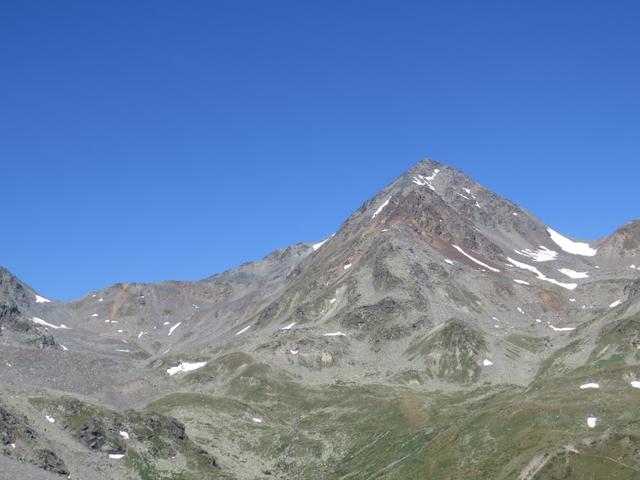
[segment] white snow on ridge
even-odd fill
[[[263,422],[262,418],[257,417],[253,417],[252,420],[256,423],[261,423]]]
[[[609,308],[614,308],[622,304],[622,300],[618,299],[609,305]]]
[[[129,436],[128,432],[124,431],[120,431],[119,433],[120,437],[121,437],[126,440],[129,440],[130,436]]]
[[[45,419],[50,423],[55,423],[55,418],[51,417],[53,416],[45,415]]]
[[[600,387],[601,386],[597,383],[586,383],[588,384],[584,384],[579,387],[581,389],[599,389]]]
[[[634,388],[640,389],[640,381],[634,381],[630,382],[630,385]]]
[[[588,243],[574,241],[564,236],[550,228],[546,228],[553,242],[555,243],[564,251],[572,254],[591,257],[596,255],[597,250],[590,247]]]
[[[431,190],[436,191],[432,184],[433,181],[439,172],[439,169],[434,169],[434,170],[431,176],[417,175],[412,178],[412,182],[420,186],[428,186]]]
[[[453,261],[447,258],[445,258],[445,262],[451,265],[455,264],[454,263]]]
[[[492,366],[493,364],[493,362],[487,359],[484,359],[483,362],[483,366]]]
[[[324,336],[345,336],[345,334],[339,331],[338,332],[326,333],[322,335]]]
[[[60,344],[61,347],[63,351],[68,351],[68,348],[64,345]]]
[[[573,279],[578,279],[589,278],[588,272],[578,272],[568,268],[560,268],[562,269],[558,269],[558,271],[569,277]]]
[[[35,294],[35,299],[36,303],[49,303],[52,301],[48,299],[37,294]]]
[[[588,417],[587,420],[587,424],[589,428],[595,428],[597,424],[597,418],[595,417]]]
[[[374,213],[371,218],[372,219],[374,219],[377,215],[381,213],[381,212],[388,204],[391,198],[388,198]]]
[[[346,264],[343,267],[344,270],[350,269],[349,268],[353,265],[350,263]]]
[[[70,329],[70,327],[65,326],[67,325],[62,324],[59,326],[54,325],[47,322],[37,317],[33,317],[32,319],[34,323],[55,329]]]
[[[297,322],[293,322],[288,325],[280,329],[283,330],[287,330],[291,329],[294,325],[296,325]]]
[[[169,329],[168,336],[170,336],[175,330],[177,328],[180,326],[182,322],[179,322],[173,326]]]
[[[500,270],[492,267],[476,259],[462,250],[458,245],[452,244],[453,247],[465,256],[474,262],[494,272],[500,272]]]
[[[558,253],[555,251],[551,250],[544,246],[540,246],[537,250],[526,249],[520,250],[513,250],[519,254],[528,257],[532,259],[536,262],[544,262],[553,260],[557,257]]]
[[[195,370],[203,367],[208,363],[205,361],[203,362],[196,362],[192,363],[186,362],[182,362],[176,366],[170,368],[166,370],[169,375],[172,376],[176,374]]]
[[[320,242],[313,244],[312,247],[313,250],[316,251],[326,243],[331,237],[328,238]]]
[[[551,278],[547,277],[535,267],[529,265],[525,263],[519,262],[509,257],[506,259],[515,266],[519,268],[524,269],[536,274],[538,279],[549,282],[567,289],[572,290],[576,288],[577,284],[573,283],[571,284],[567,283],[563,283]]]
[[[513,279],[514,282],[518,284],[525,285],[530,285],[530,283],[522,280],[517,279]]]
[[[236,333],[236,336],[241,334],[247,331],[251,326],[252,325],[249,325],[247,326],[241,330]]]
[[[333,297],[335,298],[330,299],[330,304],[334,304],[337,300],[337,298]]]
[[[122,459],[124,456],[124,454],[110,454],[107,456],[111,459]]]

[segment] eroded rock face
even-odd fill
[[[47,449],[43,449],[38,451],[37,458],[37,466],[45,470],[61,475],[68,475],[69,471],[63,460],[58,457],[53,451]]]
[[[74,437],[91,450],[99,450],[106,444],[106,438],[104,426],[98,421],[94,419],[90,419],[87,423],[82,426],[74,433]]]
[[[16,415],[0,404],[0,445],[2,449],[0,453],[34,465],[45,470],[61,475],[68,475],[69,471],[67,466],[63,460],[52,450],[46,447],[46,443],[41,440],[35,430],[30,426],[26,417],[22,415]]]
[[[59,348],[55,341],[54,337],[43,328],[38,326],[24,317],[15,303],[11,299],[0,303],[0,336],[3,336],[3,331],[11,333],[14,341],[39,349],[51,348],[55,349]]]

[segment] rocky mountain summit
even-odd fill
[[[565,237],[513,203],[482,187],[456,169],[425,159],[356,210],[333,235],[315,244],[295,244],[259,260],[196,282],[173,281],[156,284],[117,284],[72,302],[50,301],[0,268],[0,461],[12,478],[139,479],[375,479],[455,479],[640,478],[640,221],[631,222],[604,239],[588,242]]]

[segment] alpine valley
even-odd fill
[[[52,302],[2,268],[0,273],[0,478],[44,480],[67,478],[81,480],[336,479],[640,479],[640,221],[630,222],[605,238],[589,242],[564,237],[521,208],[481,186],[456,169],[425,159],[362,205],[331,237],[315,244],[299,243],[274,252],[261,260],[195,282],[171,281],[155,284],[116,284],[72,302]]]

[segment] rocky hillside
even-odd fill
[[[296,244],[250,264],[198,281],[151,284],[117,284],[73,302],[51,302],[4,270],[0,270],[0,417],[4,434],[0,445],[8,471],[22,471],[25,478],[51,478],[140,479],[271,478],[291,479],[448,478],[454,479],[639,478],[640,389],[640,222],[631,222],[604,239],[588,243],[563,236],[511,202],[493,193],[454,169],[427,159],[406,172],[354,212],[333,236],[314,244]]]

